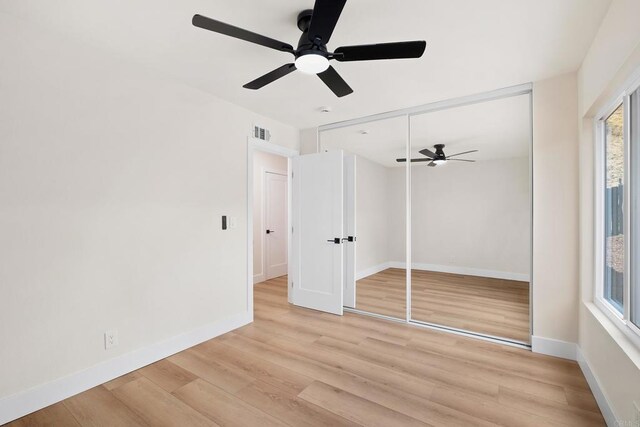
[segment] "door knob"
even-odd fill
[[[276,231],[272,230],[267,229],[266,232],[266,234],[270,234],[275,232]]]

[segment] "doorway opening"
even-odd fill
[[[260,151],[253,154],[253,240],[254,244],[253,251],[253,280],[254,284],[286,275],[288,263],[288,245],[287,234],[288,212],[288,162],[286,157],[266,152]]]
[[[247,193],[248,197],[247,210],[247,304],[249,313],[253,313],[253,286],[257,284],[288,283],[291,249],[291,158],[299,155],[297,151],[249,137],[247,152]]]

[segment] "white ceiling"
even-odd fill
[[[419,115],[411,117],[411,131],[412,157],[423,157],[417,152],[425,147],[433,150],[434,144],[445,144],[445,154],[449,155],[472,150],[478,150],[478,152],[459,157],[480,161],[506,158],[525,157],[529,154],[530,130],[529,96],[524,95]],[[406,157],[406,140],[407,120],[404,116],[360,125],[324,131],[320,135],[321,148],[326,149],[341,149],[356,154],[387,167],[403,167],[404,164],[397,163],[394,159]],[[367,131],[366,136],[361,131]]]
[[[349,0],[329,45],[330,50],[342,45],[421,39],[427,40],[427,51],[422,59],[334,64],[336,68],[356,92],[338,100],[317,77],[294,73],[258,91],[242,89],[243,84],[293,59],[290,55],[195,28],[191,24],[192,14],[198,13],[264,34],[295,45],[300,34],[294,21],[298,12],[313,5],[313,0],[190,0],[170,1],[136,0],[0,0],[0,10],[95,47],[122,60],[133,61],[172,78],[298,128],[303,128],[533,81],[576,70],[580,65],[611,0],[401,0]],[[317,111],[325,104],[334,108],[328,115]]]

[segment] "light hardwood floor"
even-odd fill
[[[18,420],[11,426],[97,426],[201,426],[394,426],[603,426],[604,422],[579,367],[575,362],[531,353],[527,351],[353,314],[340,317],[290,306],[286,300],[286,280],[284,276],[255,286],[255,322]]]
[[[416,270],[412,271],[412,319],[525,342],[529,342],[529,284],[525,282]],[[366,311],[406,319],[406,270],[391,268],[359,280],[356,287],[356,308]]]

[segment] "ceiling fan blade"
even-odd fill
[[[455,161],[472,162],[477,162],[474,160],[458,159],[453,159],[447,158],[447,161]]]
[[[197,27],[201,28],[239,39],[277,50],[287,52],[293,53],[294,51],[293,47],[289,44],[228,24],[197,14],[192,17],[192,24]]]
[[[425,148],[425,149],[420,150],[419,153],[423,155],[428,157],[435,158],[436,156],[437,155],[430,150]]]
[[[462,155],[471,153],[478,152],[478,150],[470,150],[472,151],[468,151],[455,154],[448,156],[445,157],[449,158]]]
[[[353,90],[342,78],[331,65],[327,70],[323,72],[318,74],[318,77],[333,91],[336,96],[341,97],[351,94]]]
[[[336,25],[346,2],[346,0],[316,0],[314,5],[313,12],[308,32],[309,41],[315,42],[318,38],[320,42],[325,45],[328,43]]]
[[[290,64],[286,64],[256,79],[248,83],[243,86],[244,88],[256,90],[261,88],[269,84],[278,79],[283,77],[296,70],[295,64],[291,63]]]
[[[433,160],[434,159],[426,158],[414,158],[416,159],[411,159],[411,162],[428,162]],[[406,158],[400,158],[395,160],[398,162],[401,163],[406,162]]]
[[[427,166],[432,167],[436,167],[437,165],[436,163],[432,161],[432,162],[427,165]]]
[[[390,59],[418,58],[422,56],[426,48],[426,41],[407,41],[405,42],[400,42],[366,45],[346,46],[340,47],[335,50],[335,59],[340,62],[351,61],[383,60]]]

